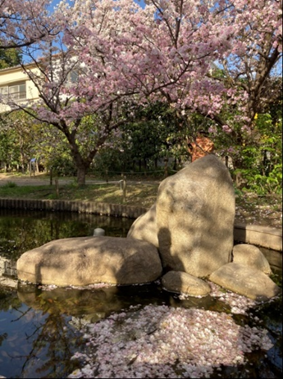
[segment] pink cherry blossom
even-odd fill
[[[86,171],[99,150],[126,119],[125,108],[135,105],[144,105],[156,101],[165,101],[173,108],[186,113],[197,112],[221,125],[224,132],[234,133],[237,125],[244,128],[250,127],[255,114],[262,101],[269,101],[263,97],[264,84],[282,57],[282,12],[279,1],[251,0],[205,0],[198,2],[191,0],[149,0],[142,5],[134,0],[76,0],[72,1],[62,0],[51,15],[47,10],[48,0],[5,0],[1,2],[0,47],[11,46],[25,46],[24,55],[32,62],[38,64],[40,75],[25,71],[40,92],[40,100],[34,104],[35,117],[42,122],[50,124],[62,133],[68,142],[77,167],[79,183],[83,185]],[[28,112],[27,104],[13,102],[12,109],[23,108]],[[86,136],[98,131],[96,139],[88,144]],[[222,70],[222,78],[215,75],[216,68]],[[83,121],[85,117],[92,117],[92,124]],[[235,117],[228,117],[236,109]],[[69,80],[76,73],[76,80]]]

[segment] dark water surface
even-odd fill
[[[60,378],[65,377],[81,364],[71,359],[74,352],[84,350],[84,343],[82,337],[77,327],[88,322],[95,322],[123,309],[127,309],[134,305],[141,304],[169,305],[175,307],[194,307],[212,310],[229,312],[229,306],[209,296],[201,299],[193,298],[181,301],[175,296],[161,290],[158,284],[141,286],[101,288],[97,289],[67,289],[57,288],[51,291],[33,286],[20,285],[16,290],[0,286],[0,375],[10,378]],[[84,214],[31,212],[0,210],[0,257],[14,261],[24,252],[54,239],[81,236],[91,236],[95,228],[99,227],[105,229],[107,235],[125,237],[134,220]],[[255,310],[255,315],[262,320],[262,326],[267,329],[275,346],[266,353],[260,352],[251,355],[248,376],[244,368],[225,368],[228,377],[280,377],[282,373],[282,297],[274,302],[265,304]],[[271,264],[275,275],[273,279],[282,284],[281,252],[263,251]],[[235,317],[239,323],[248,323],[252,325],[252,321],[241,315]]]

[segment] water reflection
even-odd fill
[[[87,290],[56,288],[52,290],[42,290],[33,285],[19,285],[17,291],[8,291],[0,288],[1,293],[0,302],[0,374],[7,377],[32,378],[54,377],[58,378],[65,377],[81,363],[70,359],[75,351],[83,351],[83,343],[78,329],[84,324],[90,322],[96,322],[108,316],[114,312],[118,312],[129,307],[134,304],[139,304],[143,306],[147,304],[169,304],[171,296],[167,293],[162,294],[156,285],[139,286],[135,288],[131,287],[115,287]]]
[[[78,366],[77,362],[69,360],[73,353],[79,348],[82,342],[79,332],[69,324],[70,319],[63,314],[58,310],[50,313],[47,308],[35,309],[27,304],[21,303],[20,299],[15,297],[14,292],[4,294],[5,301],[9,306],[8,310],[4,311],[3,308],[0,312],[0,338],[1,342],[0,351],[0,374],[12,378],[18,378],[63,377]],[[3,301],[3,291],[1,291],[2,299]]]
[[[0,209],[0,256],[14,260],[17,260],[22,253],[31,249],[42,245],[52,240],[57,239],[70,237],[93,236],[93,230],[98,227],[102,228],[106,230],[106,235],[121,237],[126,237],[133,220],[125,218],[119,218],[95,215],[91,214],[81,214],[70,212],[61,212],[27,211]]]

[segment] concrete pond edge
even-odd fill
[[[130,218],[135,219],[149,210],[145,207],[131,206],[124,204],[117,204],[103,203],[84,201],[60,200],[55,200],[45,199],[41,200],[35,199],[26,199],[0,198],[0,209],[40,210],[43,211],[62,211],[69,212],[86,213],[110,216]],[[237,242],[247,243],[282,252],[282,231],[281,229],[258,225],[239,223],[235,222],[234,229],[234,240]]]

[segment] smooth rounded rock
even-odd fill
[[[233,261],[234,263],[238,263],[246,265],[250,267],[253,267],[263,272],[268,275],[270,275],[272,271],[271,270],[268,260],[266,259],[264,255],[259,248],[253,245],[245,244],[239,244],[234,246],[233,251]]]
[[[157,235],[156,218],[156,205],[154,204],[147,212],[136,219],[129,230],[128,235],[127,233],[127,238],[134,238],[142,240],[149,242],[155,246],[158,247],[159,244]]]
[[[225,265],[220,268],[214,272],[209,276],[209,280],[227,289],[245,296],[254,300],[262,301],[263,300],[267,300],[279,294],[281,289],[265,274],[261,271],[252,267],[247,266],[239,263],[232,262]]]
[[[93,236],[104,236],[105,234],[105,230],[101,228],[95,228],[93,234]]]
[[[201,297],[206,296],[210,293],[211,289],[207,282],[199,278],[193,276],[184,272],[178,271],[169,271],[162,277],[161,282],[164,289],[170,292],[189,295],[190,296],[196,296]]]
[[[96,283],[105,283],[121,285],[125,285],[149,283],[159,278],[162,272],[162,266],[157,249],[151,244],[145,241],[114,237],[96,236],[98,237],[89,237],[69,238],[52,241],[42,246],[26,252],[18,259],[17,264],[18,280],[27,281],[32,283],[51,284],[59,286],[84,286]]]

